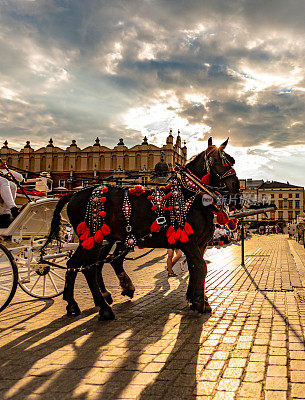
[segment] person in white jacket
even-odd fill
[[[19,173],[12,170],[8,170],[5,163],[1,163],[0,166],[0,194],[1,198],[0,205],[0,227],[7,227],[10,223],[11,215],[14,219],[18,214],[18,209],[16,205],[15,201],[17,190],[17,186],[10,178],[10,173],[17,181],[22,182],[24,177]]]

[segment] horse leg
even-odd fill
[[[95,267],[90,267],[83,270],[83,273],[86,279],[94,300],[95,305],[99,307],[100,307],[99,316],[99,320],[112,320],[116,317],[115,316],[111,308],[106,302],[101,292],[99,284],[97,278],[97,268]]]
[[[110,292],[106,289],[102,274],[103,264],[104,266],[105,259],[109,253],[113,245],[113,242],[109,242],[104,246],[102,247],[99,258],[100,262],[98,266],[97,267],[97,281],[101,291],[102,295],[107,303],[110,305],[113,303],[113,300]]]
[[[193,244],[189,243],[189,244],[185,246],[184,252],[186,254],[190,277],[189,284],[187,292],[187,300],[190,301],[190,308],[199,312],[200,313],[211,313],[211,308],[205,295],[205,280],[207,272],[207,267],[205,262],[202,257],[202,253],[197,245],[194,242]]]
[[[118,243],[114,252],[113,255],[115,258],[111,263],[112,266],[119,280],[120,285],[122,289],[121,295],[126,296],[130,297],[128,298],[133,298],[135,290],[135,288],[129,276],[125,271],[123,267],[124,257],[125,259],[125,253],[121,256],[117,256],[120,252],[125,250],[125,247],[123,243]]]
[[[79,248],[77,248],[75,252],[72,256],[67,262],[67,271],[65,277],[65,285],[63,295],[63,300],[67,301],[68,303],[66,307],[67,313],[68,316],[75,315],[77,315],[76,316],[80,314],[80,310],[77,303],[74,298],[74,290],[75,282],[77,274],[77,270],[72,269],[77,258],[77,254],[80,252]]]

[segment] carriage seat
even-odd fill
[[[47,197],[28,203],[21,211],[17,217],[11,222],[7,228],[0,228],[0,236],[20,238],[26,237],[27,238],[37,236],[43,237],[48,235],[50,229],[50,225],[55,208],[59,198],[45,198]]]

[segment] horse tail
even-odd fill
[[[45,243],[41,249],[41,252],[53,239],[60,240],[61,222],[62,221],[61,216],[61,212],[66,204],[69,202],[74,193],[70,193],[60,198],[60,199],[57,204],[54,211],[53,216],[51,223],[49,236],[48,237]]]

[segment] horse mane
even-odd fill
[[[214,145],[210,146],[209,145],[208,149],[201,152],[193,156],[187,161],[186,166],[190,166],[189,165],[194,163],[198,160],[197,159],[201,157],[203,153],[204,153],[209,149],[216,149],[216,146]]]

